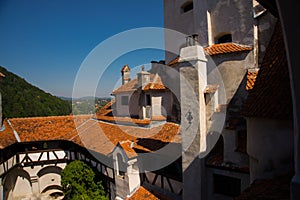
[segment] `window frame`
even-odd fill
[[[186,13],[194,9],[194,6],[193,1],[188,1],[183,4],[182,5],[180,9],[182,14],[185,13]]]
[[[121,105],[124,106],[128,106],[129,104],[129,96],[125,95],[122,95],[121,98]]]

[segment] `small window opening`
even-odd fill
[[[228,34],[224,35],[216,39],[216,44],[227,43],[232,42],[232,35],[231,34]]]
[[[128,96],[122,96],[121,99],[121,104],[124,105],[128,105],[128,100],[129,102]]]
[[[193,2],[187,2],[184,4],[183,5],[181,8],[181,13],[185,13],[191,10],[193,10]]]
[[[146,96],[146,104],[147,106],[151,106],[151,97],[148,93]]]
[[[123,161],[122,157],[118,152],[117,157],[118,166],[117,173],[119,174],[116,174],[122,177],[126,174],[125,173],[126,165]]]

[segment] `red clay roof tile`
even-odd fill
[[[251,51],[253,49],[251,46],[234,43],[223,43],[219,44],[214,44],[210,46],[202,48],[204,49],[204,53],[208,56],[231,53],[247,51]],[[166,65],[171,66],[172,66],[178,63],[180,58],[178,55],[176,58],[172,60]]]
[[[172,66],[178,63],[180,58],[180,56],[177,56],[175,59],[171,60],[168,64],[168,66]]]
[[[242,114],[248,117],[260,117],[274,119],[292,119],[293,112],[291,95],[289,73],[287,61],[281,26],[279,21],[274,30],[272,37],[268,46],[264,57],[258,74],[253,89],[249,91],[249,94],[245,103],[242,109]]]
[[[2,149],[17,142],[16,137],[14,135],[13,131],[11,127],[8,123],[7,120],[4,120],[3,124],[5,128],[3,131],[0,131],[0,149]]]
[[[153,194],[153,193],[142,186],[138,187],[140,188],[130,197],[126,199],[129,200],[158,200],[160,199]]]
[[[219,44],[215,44],[204,48],[205,54],[210,56],[214,55],[230,53],[246,51],[251,51],[252,49],[252,47],[251,46],[243,45],[235,43],[223,43]]]
[[[125,140],[127,141],[123,141],[119,142],[120,147],[121,146],[128,158],[133,158],[138,156],[138,155],[133,149],[133,144],[135,143],[129,140]]]
[[[255,84],[257,76],[259,72],[259,69],[251,69],[253,70],[248,70],[247,75],[246,91],[247,90],[252,90]]]
[[[113,99],[104,106],[97,111],[95,116],[103,116],[107,115],[112,112],[112,107],[115,103],[115,99]]]
[[[11,125],[10,127],[5,120],[5,125],[6,129],[0,133],[0,144],[2,148],[17,142],[13,132],[13,128],[18,134],[21,142],[48,141],[51,140],[68,140],[94,151],[106,155],[110,153],[120,141],[128,141],[136,142],[144,138],[150,138],[151,140],[147,145],[147,147],[151,147],[156,145],[155,141],[159,141],[165,143],[173,142],[174,143],[178,143],[182,140],[179,135],[179,125],[172,123],[168,123],[150,128],[144,128],[133,126],[126,126],[102,122],[91,118],[91,115],[81,115],[79,116],[67,116],[45,117],[21,118],[16,118],[10,119]],[[138,148],[144,148],[139,143]],[[145,148],[151,151],[154,147],[153,148]]]
[[[147,85],[142,88],[144,90],[162,90],[166,89],[162,81],[160,76],[157,74],[150,74],[150,81]],[[114,90],[113,89],[112,95],[117,94],[115,93],[129,92],[133,92],[137,90],[140,86],[138,84],[138,79],[136,78],[134,79]]]

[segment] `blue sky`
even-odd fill
[[[101,0],[29,0],[0,0],[0,65],[12,72],[24,78],[32,84],[56,96],[72,96],[73,84],[80,67],[91,51],[104,41],[115,35],[131,29],[145,27],[163,27],[163,0],[157,0],[146,1],[136,0],[111,0],[109,1]],[[141,49],[120,56],[112,62],[100,78],[97,96],[108,96],[111,89],[117,84],[120,77],[120,70],[123,65],[127,64],[131,67],[139,66],[148,63],[153,60],[160,60],[164,59],[164,55],[163,51],[154,49]],[[119,48],[128,45],[129,42],[124,41],[107,50],[114,53],[114,48]],[[77,95],[81,96],[90,95],[82,89]],[[135,40],[147,40],[147,36],[142,35]],[[163,44],[163,33],[159,41]],[[97,58],[102,59],[101,55],[97,55]],[[104,66],[96,66],[100,68]]]

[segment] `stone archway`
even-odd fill
[[[3,182],[3,189],[4,194],[3,196],[4,200],[11,200],[17,197],[24,197],[31,196],[32,194],[32,185],[30,179],[30,175],[24,170],[20,168],[14,168],[7,174],[6,175]]]

